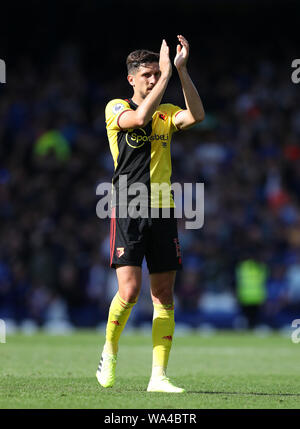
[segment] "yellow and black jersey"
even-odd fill
[[[151,207],[174,207],[174,203],[170,188],[171,184],[170,180],[172,171],[170,146],[172,134],[178,130],[174,120],[176,115],[183,110],[179,107],[171,104],[161,104],[154,113],[151,120],[145,127],[126,130],[122,130],[119,125],[119,117],[127,110],[136,110],[138,106],[130,99],[113,99],[107,105],[105,111],[107,133],[115,169],[112,182],[113,187],[116,191],[116,205],[118,205],[119,195],[124,191],[128,192],[128,187],[135,183],[141,183],[147,186],[148,194],[148,199],[147,203]],[[161,194],[153,191],[158,188],[156,184],[160,185],[165,182],[169,187],[169,191],[168,198],[162,198]],[[127,175],[126,188],[125,190],[123,180],[118,181],[121,175]]]

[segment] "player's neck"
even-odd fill
[[[132,98],[130,99],[138,106],[143,102],[143,98],[137,94],[134,94]]]
[[[133,96],[131,99],[137,106],[141,104],[142,100],[140,100],[140,98],[136,96]]]

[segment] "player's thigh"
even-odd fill
[[[142,277],[142,270],[140,266],[116,265],[116,271],[118,282],[119,294],[122,299],[127,302],[135,302],[138,298],[141,289]]]
[[[169,271],[163,272],[150,274],[150,278],[151,296],[154,303],[167,305],[173,303],[173,295],[174,287],[176,276],[176,270],[171,270],[173,271]]]

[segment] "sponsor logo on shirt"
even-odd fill
[[[167,143],[166,143],[169,138],[169,134],[155,134],[148,136],[143,128],[138,128],[140,129],[135,129],[131,132],[127,131],[126,136],[126,141],[129,146],[133,148],[139,148],[143,146],[146,142],[156,141],[162,141],[163,143],[163,147],[166,147]]]

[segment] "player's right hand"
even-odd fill
[[[170,77],[172,74],[172,66],[169,55],[169,48],[165,40],[163,40],[162,43],[160,51],[159,67],[161,72],[162,77],[163,76]]]

